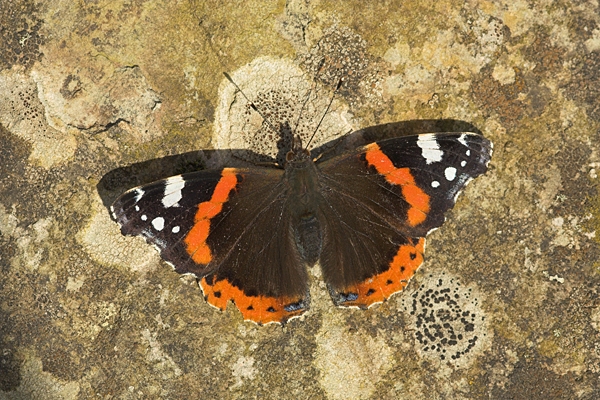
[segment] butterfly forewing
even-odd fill
[[[221,178],[221,173],[217,171],[201,171],[172,177],[135,188],[126,192],[116,200],[112,206],[113,217],[121,226],[121,232],[125,235],[141,235],[150,243],[158,248],[163,258],[174,266],[178,272],[184,273],[195,269],[198,273],[202,273],[205,266],[196,265],[188,255],[183,240],[193,225],[198,204],[210,200],[215,187]]]

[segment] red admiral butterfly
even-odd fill
[[[254,167],[199,171],[176,176],[129,190],[114,202],[111,210],[124,235],[141,235],[158,248],[162,256],[177,272],[198,277],[207,302],[223,311],[232,300],[245,319],[261,324],[276,322],[282,323],[305,312],[309,306],[308,278],[307,269],[318,261],[333,301],[337,306],[365,308],[383,301],[403,289],[422,263],[426,235],[444,222],[444,213],[453,206],[460,191],[469,181],[485,172],[492,153],[492,143],[480,135],[472,133],[436,133],[401,137],[378,141],[323,161],[314,160],[298,138],[294,139],[283,168]]]

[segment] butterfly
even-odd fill
[[[182,174],[131,189],[120,196],[111,207],[112,217],[120,224],[123,235],[141,235],[159,250],[162,258],[179,273],[197,276],[207,302],[223,311],[232,301],[245,319],[261,324],[283,323],[306,312],[310,305],[308,268],[318,263],[332,299],[337,306],[367,308],[404,289],[422,263],[426,235],[443,224],[445,213],[453,207],[460,192],[469,181],[485,172],[492,155],[493,144],[481,135],[468,132],[432,133],[397,137],[373,142],[327,159],[316,159],[302,144],[300,137],[295,137],[282,165],[206,170]]]

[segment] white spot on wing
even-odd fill
[[[135,203],[139,202],[140,198],[141,199],[145,192],[142,189],[138,188],[136,189],[135,190],[135,198],[134,196]]]
[[[140,207],[137,205],[135,205],[135,210],[136,212],[140,211]]]
[[[440,185],[441,184],[437,181],[432,181],[431,184],[432,187],[435,188],[439,187]]]
[[[465,167],[467,163],[464,159],[462,162],[461,160],[461,167]]]
[[[162,204],[167,208],[175,206],[179,206],[178,202],[182,197],[181,191],[184,187],[185,183],[181,176],[182,175],[178,175],[167,179],[165,183],[164,196],[162,200]]]
[[[160,217],[156,217],[151,222],[153,226],[157,231],[161,231],[164,227],[164,222],[165,222],[164,218]]]
[[[146,215],[142,215],[141,218],[142,221],[146,221],[147,220],[147,216]]]
[[[453,181],[456,177],[456,172],[457,172],[456,168],[452,167],[447,167],[444,172],[444,174],[447,180],[449,181]]]
[[[174,226],[172,229],[172,233],[178,233],[180,231],[180,227],[178,226]]]
[[[470,150],[467,150],[466,153],[467,156],[470,156],[471,152],[470,154]]]
[[[418,135],[417,145],[422,151],[422,155],[425,159],[427,164],[441,161],[443,155],[443,151],[441,150],[437,141],[435,138],[435,135],[428,134]]]
[[[465,135],[464,133],[460,135],[458,139],[459,143],[460,143],[466,147],[468,147],[468,145],[465,139],[466,137],[466,133]]]

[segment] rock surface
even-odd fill
[[[250,1],[233,5],[215,1],[103,1],[84,2],[14,0],[0,5],[0,399],[156,398],[497,399],[600,399],[600,225],[599,169],[600,160],[600,12],[597,2],[541,1],[402,1],[372,2]],[[473,125],[496,144],[489,171],[468,186],[443,226],[429,236],[425,262],[405,291],[366,311],[333,308],[316,268],[312,269],[312,311],[282,327],[244,322],[234,306],[222,313],[207,305],[195,280],[175,274],[141,238],[123,237],[106,208],[122,191],[141,183],[208,166],[219,166],[237,158],[228,148],[274,152],[254,135],[261,124],[234,93],[223,72],[232,74],[253,99],[282,105],[276,111],[287,117],[303,110],[302,130],[314,129],[340,77],[345,79],[317,138],[320,144],[353,130],[400,120],[404,132],[445,131]],[[313,88],[309,108],[298,107],[307,88]]]

